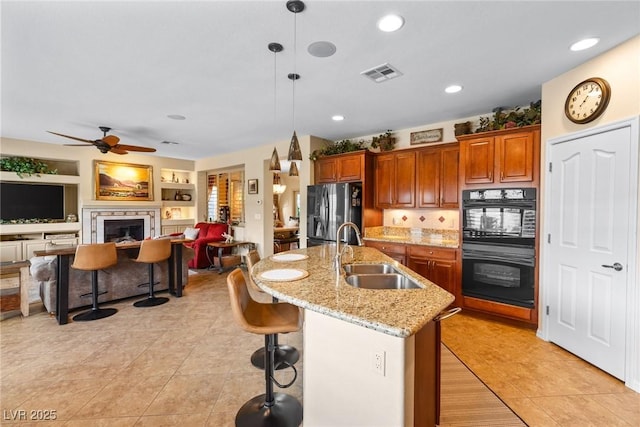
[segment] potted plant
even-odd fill
[[[382,151],[388,151],[393,150],[396,142],[396,138],[392,136],[392,130],[387,130],[387,131],[379,135],[372,138],[371,144],[370,144],[372,148],[378,148]]]

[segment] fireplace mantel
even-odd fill
[[[84,244],[95,243],[104,243],[104,220],[119,220],[144,219],[144,237],[155,237],[161,233],[161,222],[160,205],[148,206],[139,206],[131,205],[129,206],[82,206],[82,239]]]

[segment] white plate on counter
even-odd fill
[[[259,278],[269,281],[292,281],[299,280],[308,276],[309,274],[307,271],[298,269],[274,269],[272,270],[265,271],[259,274]]]
[[[282,253],[284,254],[276,254],[270,257],[273,261],[282,262],[288,262],[304,260],[309,258],[309,256],[305,254],[292,253],[288,254],[286,253]]]

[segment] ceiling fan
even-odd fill
[[[49,131],[48,132],[60,136],[92,144],[97,147],[102,154],[109,152],[122,155],[126,154],[130,151],[145,152],[155,152],[156,148],[151,148],[131,145],[119,144],[119,138],[114,135],[106,135],[111,129],[110,127],[100,126],[99,129],[103,132],[103,136],[101,139],[93,140],[88,140],[76,137]],[[82,144],[63,144],[69,146],[86,146]]]

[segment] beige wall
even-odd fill
[[[153,166],[153,184],[154,202],[136,202],[135,205],[157,205],[161,204],[160,177],[161,168],[167,168],[194,171],[194,161],[161,157],[132,153],[125,155],[119,155],[111,153],[102,154],[95,148],[91,146],[83,147],[75,147],[6,138],[0,138],[0,151],[3,156],[18,156],[67,161],[78,161],[79,176],[84,177],[79,185],[79,209],[84,205],[112,205],[122,204],[122,202],[95,201],[94,174],[93,176],[94,160],[149,165]]]

